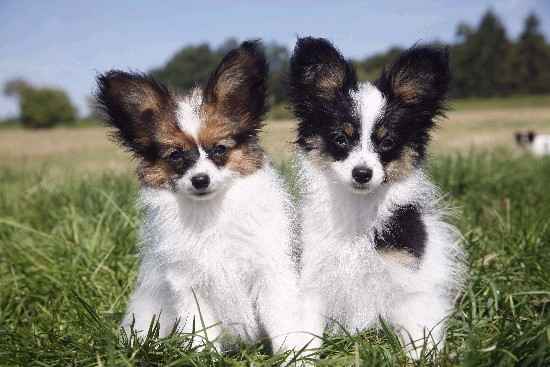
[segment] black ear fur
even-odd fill
[[[447,48],[423,46],[417,46],[403,52],[388,70],[384,70],[381,76],[375,84],[386,96],[390,102],[398,102],[406,106],[418,107],[434,116],[442,112],[451,77],[449,65],[449,53]]]
[[[98,88],[96,96],[99,107],[104,113],[106,122],[116,129],[112,135],[117,141],[134,153],[144,158],[155,155],[156,146],[154,136],[154,130],[162,120],[174,118],[175,102],[170,92],[165,86],[146,75],[138,73],[129,73],[117,70],[112,70],[97,77]]]
[[[303,103],[314,103],[317,99],[318,103],[324,103],[320,100],[329,101],[339,97],[339,95],[346,94],[351,90],[357,89],[357,79],[353,67],[327,39],[307,37],[298,39],[292,56],[290,60],[290,92],[292,101],[299,106]]]
[[[261,43],[257,41],[245,41],[237,48],[229,52],[222,60],[210,78],[203,93],[205,105],[214,108],[215,112],[224,117],[228,118],[230,122],[234,123],[238,129],[251,130],[258,130],[261,126],[261,122],[267,109],[266,100],[268,67]]]
[[[442,116],[446,109],[445,102],[450,80],[449,59],[448,50],[444,48],[421,46],[416,46],[403,52],[391,66],[383,71],[379,79],[374,83],[386,98],[386,103],[384,115],[379,124],[394,135],[398,143],[394,149],[382,155],[383,160],[388,161],[396,159],[403,150],[403,146],[407,145],[415,151],[417,156],[417,161],[421,161],[425,158],[426,147],[430,139],[430,129],[436,124],[435,117]],[[378,136],[373,135],[373,140],[377,142]]]
[[[352,116],[354,109],[350,93],[358,88],[357,78],[353,67],[327,39],[307,37],[298,39],[290,61],[289,90],[289,97],[294,112],[299,121],[298,132],[298,144],[307,149],[307,138],[318,134],[320,129],[326,129],[336,122],[351,122],[357,120]]]

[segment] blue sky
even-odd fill
[[[86,98],[93,90],[95,74],[113,68],[131,69],[145,71],[164,63],[183,45],[206,42],[217,45],[232,35],[240,40],[248,38],[260,38],[267,42],[274,40],[292,48],[297,35],[323,36],[332,40],[347,57],[362,57],[385,49],[392,45],[409,46],[418,41],[453,41],[456,26],[461,20],[475,26],[484,11],[491,7],[501,18],[512,38],[521,31],[523,21],[528,12],[534,11],[540,16],[545,36],[550,39],[550,0],[481,0],[347,1],[108,1],[50,0],[46,1],[0,0],[0,85],[15,77],[22,77],[37,85],[54,85],[66,89],[82,113],[87,113]],[[0,95],[0,117],[17,114],[16,100]]]

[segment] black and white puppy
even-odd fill
[[[339,325],[352,332],[375,326],[381,317],[394,326],[415,358],[424,344],[441,346],[445,331],[445,319],[453,309],[453,303],[462,282],[462,251],[459,245],[459,234],[445,219],[446,211],[438,205],[438,190],[429,180],[422,168],[431,130],[444,111],[444,102],[450,78],[447,50],[429,47],[414,47],[402,53],[396,62],[373,83],[358,83],[353,66],[325,39],[303,38],[298,41],[291,59],[290,82],[291,103],[298,121],[297,141],[303,191],[301,207],[303,252],[302,256],[301,295],[305,306],[304,329],[319,336],[326,330],[335,332]]]
[[[516,142],[519,147],[526,149],[534,155],[538,157],[541,157],[550,155],[550,134],[538,134],[533,131],[529,130],[524,132],[525,131],[516,132],[515,135]]]

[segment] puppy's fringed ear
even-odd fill
[[[299,38],[290,61],[290,88],[291,100],[296,104],[304,103],[304,99],[311,101],[318,99],[330,101],[357,88],[357,79],[353,67],[327,39],[307,37],[305,38]]]
[[[106,122],[114,128],[113,137],[120,143],[138,156],[146,158],[153,154],[152,150],[156,149],[154,130],[165,121],[174,120],[175,102],[171,94],[165,86],[159,83],[152,78],[141,74],[112,70],[97,77],[98,88],[96,96],[99,107],[104,113]]]
[[[257,131],[261,126],[261,122],[266,111],[266,101],[268,66],[260,41],[249,41],[241,43],[240,47],[229,52],[223,59],[209,79],[204,92],[204,107],[231,124],[237,130]]]
[[[449,57],[448,48],[420,46],[422,47],[414,47],[402,53],[388,70],[384,70],[380,78],[376,83],[379,87],[389,99],[396,99],[405,105],[423,107],[432,112],[433,115],[440,113],[449,87],[450,79]]]

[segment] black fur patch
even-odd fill
[[[430,138],[429,130],[435,125],[435,118],[444,114],[445,108],[445,98],[450,82],[450,73],[447,48],[424,47],[414,47],[404,52],[373,84],[382,92],[387,102],[384,115],[377,123],[373,130],[371,138],[383,164],[400,158],[403,149],[407,146],[416,152],[417,160],[421,161],[425,158],[427,145]],[[386,144],[390,140],[392,144]]]
[[[168,157],[166,159],[174,171],[178,176],[182,176],[197,162],[200,157],[200,153],[197,147],[192,148],[187,150],[179,150],[173,153]]]
[[[427,235],[425,225],[422,220],[420,211],[415,205],[405,205],[397,208],[384,226],[382,230],[375,230],[374,237],[375,243],[375,247],[380,250],[385,249],[389,249],[404,250],[408,252],[412,255],[418,258],[422,257],[426,245]]]
[[[327,39],[306,37],[298,39],[297,43],[290,61],[290,99],[294,113],[299,120],[296,143],[305,151],[320,148],[322,153],[336,160],[344,160],[359,140],[360,128],[360,122],[356,107],[351,97],[351,92],[357,90],[357,78],[351,63],[345,60]],[[322,144],[319,148],[311,142],[320,139]]]

